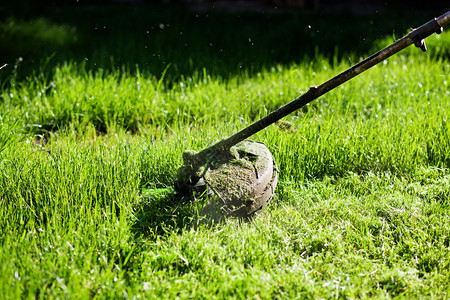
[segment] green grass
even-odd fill
[[[143,193],[143,188],[171,188],[184,149],[199,150],[231,134],[298,96],[312,85],[319,84],[354,64],[363,56],[392,42],[392,29],[404,24],[400,30],[420,25],[415,18],[397,14],[370,17],[336,13],[317,20],[313,14],[272,15],[201,13],[130,9],[114,8],[82,11],[95,19],[80,19],[80,11],[67,8],[31,17],[17,14],[0,22],[0,34],[12,44],[0,46],[7,67],[1,68],[0,121],[0,294],[2,298],[282,298],[448,298],[450,289],[450,201],[450,95],[449,32],[427,39],[429,51],[424,54],[415,48],[407,49],[284,119],[291,126],[273,125],[252,137],[267,144],[281,170],[275,199],[259,216],[246,223],[218,216],[209,202],[181,203],[166,193]],[[180,28],[198,46],[184,53],[186,60],[168,49],[175,46],[174,32],[156,34],[151,47],[167,54],[164,63],[147,58],[141,46],[140,31],[150,23],[172,25],[164,29]],[[300,50],[288,34],[303,33],[305,24],[330,30],[307,41],[318,43]],[[203,45],[219,31],[223,34],[223,55]],[[375,40],[352,47],[345,42],[358,40],[363,29]],[[106,22],[112,31],[88,38],[88,31]],[[52,35],[34,35],[29,23],[37,22]],[[19,35],[34,37],[27,43],[11,43]],[[47,47],[41,54],[34,52],[40,38]],[[108,19],[108,11],[119,14],[116,23]],[[195,36],[195,32],[205,33],[207,24],[211,35]],[[131,17],[137,20],[135,26],[126,21]],[[419,19],[428,20],[431,16],[420,15]],[[233,21],[243,30],[234,30]]]

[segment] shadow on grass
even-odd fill
[[[1,66],[6,65],[0,72],[0,81],[7,82],[12,79],[19,81],[33,74],[40,74],[50,80],[55,66],[68,63],[79,65],[82,72],[121,72],[153,76],[159,79],[164,72],[164,84],[169,86],[184,78],[209,76],[227,78],[243,74],[252,75],[275,66],[315,60],[318,56],[330,59],[331,63],[346,59],[356,59],[374,51],[377,41],[395,33],[398,37],[412,26],[419,25],[435,14],[412,15],[404,12],[392,12],[384,14],[358,15],[346,11],[327,13],[322,11],[310,12],[260,13],[253,12],[229,13],[212,10],[204,12],[193,11],[181,6],[121,5],[87,6],[79,3],[73,6],[58,6],[54,7],[38,6],[33,9],[5,9],[0,12],[0,35],[2,39],[0,46]]]
[[[155,239],[159,236],[164,236],[167,234],[179,234],[186,229],[194,229],[203,226],[212,227],[223,222],[226,218],[221,212],[221,206],[217,199],[213,198],[197,199],[193,201],[187,201],[172,193],[166,193],[164,194],[155,194],[148,196],[143,196],[140,202],[134,206],[134,215],[136,220],[132,227],[135,237],[144,236],[150,239]]]

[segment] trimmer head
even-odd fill
[[[223,202],[226,206],[228,215],[240,217],[247,217],[260,210],[266,207],[273,195],[277,184],[278,172],[272,156],[265,144],[249,140],[245,140],[232,147],[232,153],[234,157],[219,155],[211,162],[204,175],[204,179],[207,185]]]
[[[227,150],[214,152],[201,166],[192,167],[192,159],[196,154],[188,152],[183,155],[184,164],[180,169],[179,174],[183,174],[186,179],[186,170],[197,171],[194,181],[200,182],[204,181],[207,189],[213,192],[224,204],[224,209],[227,215],[237,217],[247,218],[251,216],[256,212],[266,207],[268,203],[272,198],[277,184],[278,172],[276,165],[272,156],[265,144],[249,140],[245,140]],[[178,192],[183,191],[184,188],[176,187]],[[192,192],[192,188],[187,190],[185,186],[184,192]]]

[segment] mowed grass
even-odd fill
[[[53,66],[45,55],[34,63],[40,66],[36,72],[21,71],[20,65],[26,62],[28,45],[21,45],[25,61],[1,69],[3,81],[0,99],[0,293],[3,298],[274,298],[414,298],[418,297],[447,298],[450,290],[450,220],[449,213],[450,169],[449,33],[427,39],[429,51],[423,54],[416,48],[407,49],[284,119],[290,123],[275,124],[251,138],[266,143],[274,156],[280,170],[276,195],[267,209],[249,222],[217,217],[208,202],[181,203],[169,194],[142,195],[142,189],[171,187],[184,150],[199,150],[233,133],[298,96],[312,85],[319,84],[360,60],[358,51],[339,54],[339,44],[287,61],[266,57],[268,61],[253,68],[232,69],[250,48],[228,46],[237,57],[211,57],[204,60],[205,66],[182,67],[174,56],[174,63],[156,68],[141,65],[97,68],[81,60],[62,59],[65,52],[56,48],[53,58],[61,55]],[[283,29],[288,30],[302,20],[302,14],[287,14]],[[392,31],[388,36],[382,35],[364,50],[392,42]],[[246,40],[247,30],[229,32],[239,40]],[[229,70],[228,75],[220,73],[215,61]],[[198,48],[197,58],[213,53]],[[44,16],[39,22],[44,27],[51,23]],[[354,20],[366,27],[366,16]],[[157,44],[170,43],[160,35]],[[255,40],[264,41],[264,34],[258,33]],[[342,43],[351,34],[344,30]],[[261,19],[250,14],[248,22]],[[263,62],[264,52],[255,56]],[[343,17],[337,13],[331,19]]]

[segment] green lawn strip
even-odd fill
[[[135,232],[132,225],[136,222],[129,211],[119,215],[108,210],[93,209],[88,212],[78,211],[81,221],[66,220],[66,226],[34,226],[27,231],[9,230],[1,250],[5,278],[10,284],[3,286],[19,293],[50,295],[104,295],[121,296],[125,293],[165,297],[211,295],[251,297],[255,294],[265,297],[333,297],[337,294],[356,297],[433,294],[445,297],[448,286],[448,258],[445,254],[449,247],[448,202],[449,175],[447,171],[432,169],[418,169],[414,175],[428,182],[410,181],[393,177],[389,174],[360,176],[351,174],[334,183],[329,180],[312,182],[294,189],[284,188],[269,209],[250,223],[241,224],[233,219],[217,225],[202,225],[193,208],[181,219],[173,206],[173,216],[160,223],[161,234]],[[359,185],[366,186],[365,193],[355,197],[353,189]],[[287,203],[281,199],[289,197]]]

